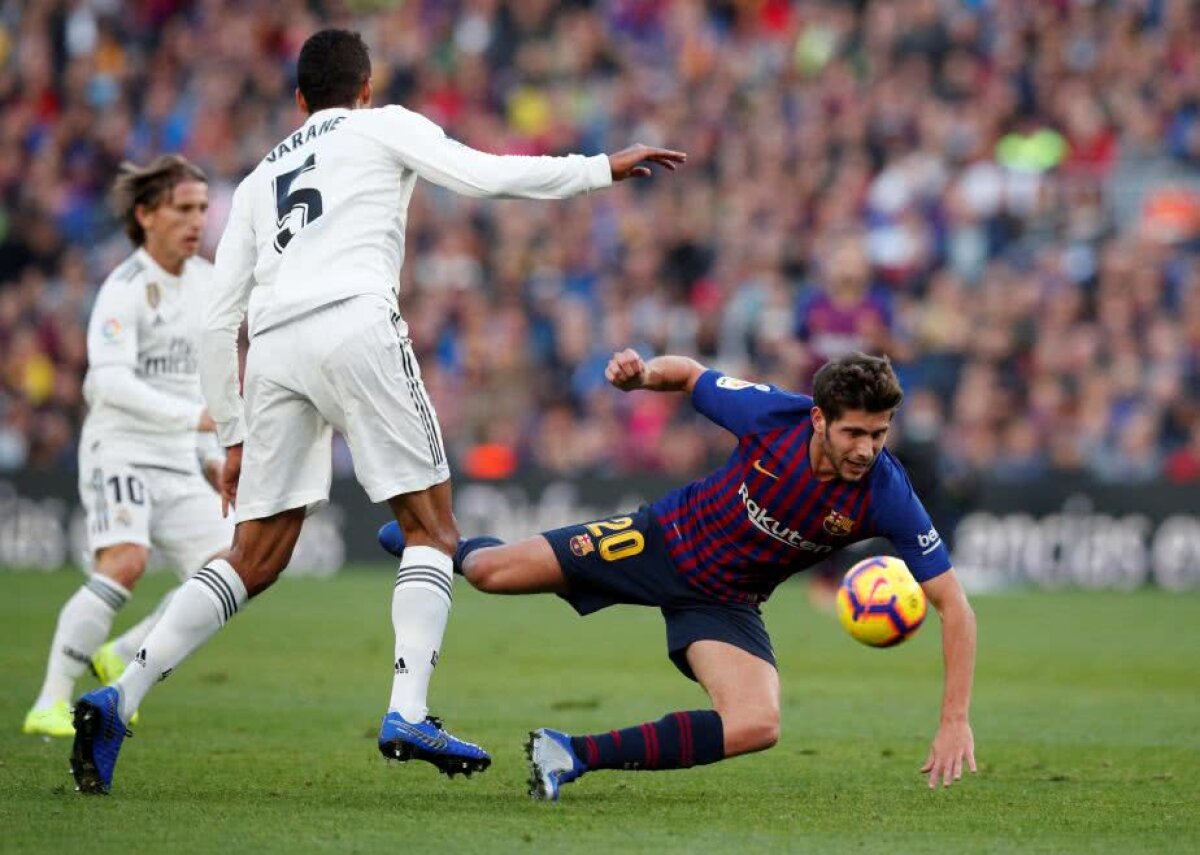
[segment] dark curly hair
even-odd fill
[[[359,33],[340,29],[324,29],[310,36],[302,46],[297,64],[297,85],[311,113],[333,107],[345,107],[353,105],[362,87],[371,77],[371,63],[368,50]]]
[[[815,375],[813,385],[814,404],[820,408],[828,421],[836,421],[848,410],[861,410],[872,413],[890,412],[899,408],[904,394],[888,357],[873,357],[857,351],[826,363]]]
[[[140,247],[145,243],[145,233],[135,214],[139,206],[152,211],[165,201],[169,200],[176,186],[191,181],[207,184],[207,177],[201,169],[179,154],[167,154],[158,157],[144,168],[130,162],[123,162],[120,166],[110,194],[112,205],[124,228],[126,234],[134,245]]]

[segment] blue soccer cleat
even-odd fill
[[[380,752],[387,758],[403,762],[414,759],[429,762],[449,778],[461,773],[468,777],[475,772],[482,772],[490,766],[491,757],[485,750],[475,744],[458,739],[445,730],[440,719],[428,715],[424,721],[414,724],[407,721],[397,712],[388,712],[382,722],[378,743]]]
[[[380,527],[377,536],[380,546],[389,553],[398,558],[402,558],[406,543],[404,534],[397,522],[393,520]]]
[[[545,801],[558,801],[561,786],[577,779],[587,771],[587,766],[573,751],[570,735],[547,728],[540,728],[529,733],[530,738],[526,744],[526,754],[530,762],[529,795],[535,799]]]
[[[126,736],[131,735],[119,714],[119,693],[115,687],[106,686],[85,694],[76,702],[73,713],[75,733],[70,765],[79,792],[91,794],[108,794],[111,789],[113,774],[121,746]]]

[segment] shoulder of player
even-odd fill
[[[97,292],[96,302],[115,308],[116,304],[130,300],[144,289],[147,271],[144,263],[135,255],[130,256],[110,273],[101,284]]]
[[[712,382],[715,387],[722,390],[734,392],[749,389],[753,389],[762,393],[766,393],[804,409],[811,409],[812,400],[809,396],[787,390],[777,386],[752,380],[746,380],[726,374],[718,369],[707,368],[702,375],[699,382]]]
[[[428,121],[421,114],[396,104],[390,104],[376,107],[354,110],[347,114],[345,118],[345,126],[351,128],[371,123],[405,121],[403,122]]]
[[[387,144],[394,144],[441,137],[445,133],[437,124],[424,115],[399,105],[392,104],[371,108],[355,110],[346,115],[342,127],[351,134]]]
[[[879,498],[887,499],[900,497],[909,495],[913,490],[906,469],[890,450],[884,447],[871,471],[870,485],[873,493]]]
[[[146,266],[139,253],[135,252],[128,257],[111,272],[102,284],[102,288],[107,287],[111,289],[120,287],[124,284],[140,282],[146,271]]]

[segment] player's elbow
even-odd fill
[[[708,369],[706,366],[690,358],[685,358],[687,362],[683,385],[684,391],[690,394],[694,391],[696,385],[699,380]]]
[[[103,402],[108,403],[120,398],[124,382],[135,377],[132,367],[121,365],[103,365],[91,367],[85,380],[85,392],[88,396],[89,402],[94,405]]]

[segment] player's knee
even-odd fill
[[[756,722],[752,733],[753,741],[757,746],[756,750],[767,750],[778,744],[781,733],[781,728],[778,713],[773,716],[767,716]]]
[[[740,715],[722,716],[725,723],[725,743],[727,753],[731,755],[762,751],[774,747],[780,739],[780,719],[778,711],[770,708],[751,711],[742,711]]]
[[[485,593],[504,593],[505,562],[496,556],[489,554],[490,550],[480,550],[469,555],[463,569],[464,576],[473,587]]]
[[[148,558],[148,550],[137,545],[126,544],[102,550],[97,556],[95,572],[116,582],[128,590],[132,590],[136,585],[144,573]]]

